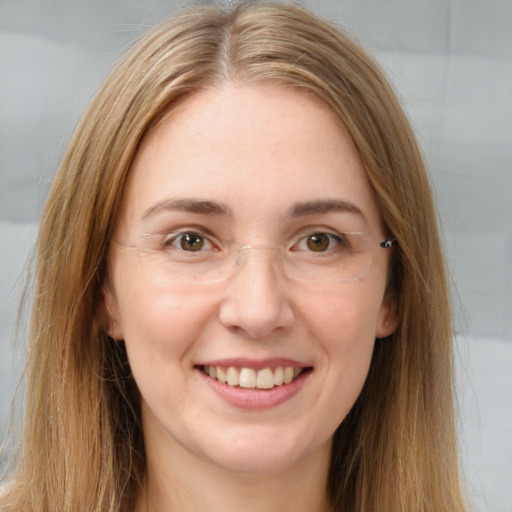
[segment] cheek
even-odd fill
[[[379,308],[379,304],[374,297],[354,288],[356,294],[350,289],[344,290],[344,294],[324,294],[320,297],[310,298],[307,313],[307,324],[321,351],[322,363],[319,367],[325,372],[322,376],[324,384],[317,397],[318,403],[322,403],[326,406],[321,413],[326,425],[330,425],[332,429],[336,428],[346,416],[359,395],[367,376],[372,356],[375,339],[375,331]]]
[[[128,354],[135,375],[138,369],[146,371],[149,367],[155,376],[157,368],[187,364],[189,351],[211,317],[212,308],[211,301],[203,300],[195,294],[191,295],[186,293],[170,293],[168,289],[164,290],[149,286],[120,289],[119,315]]]
[[[356,352],[369,343],[373,345],[380,308],[380,302],[373,293],[364,293],[364,289],[348,285],[342,292],[326,292],[314,296],[310,295],[306,304],[302,309],[307,317],[306,323],[308,324],[312,334],[324,348],[328,352],[349,356],[352,352]],[[353,283],[357,285],[362,283]]]

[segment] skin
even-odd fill
[[[109,254],[109,277],[106,286],[106,303],[111,319],[109,335],[125,341],[132,370],[142,396],[142,418],[148,459],[148,488],[139,510],[185,510],[312,511],[327,510],[325,491],[332,436],[359,395],[367,375],[375,338],[389,336],[397,325],[392,306],[385,298],[389,251],[377,248],[372,266],[362,280],[345,283],[323,283],[289,280],[275,266],[272,251],[248,251],[234,277],[221,283],[171,284],[148,271],[137,252],[114,249]],[[377,243],[385,238],[380,216],[356,149],[343,126],[325,105],[302,92],[270,85],[247,86],[228,83],[189,96],[153,131],[140,148],[129,177],[114,237],[120,244],[133,245],[142,235],[177,225],[205,226],[223,240],[235,240],[242,245],[278,245],[305,225],[328,227],[341,215],[336,212],[320,212],[293,219],[288,212],[295,203],[330,199],[349,201],[364,214],[354,221],[372,235]],[[294,396],[278,406],[260,410],[242,409],[227,403],[207,385],[196,364],[227,358],[242,358],[254,361],[275,357],[292,359],[313,369]],[[144,218],[145,212],[163,201],[192,198],[222,203],[231,213],[222,215],[161,210]]]

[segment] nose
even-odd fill
[[[290,290],[277,266],[277,260],[274,248],[255,248],[243,247],[239,254],[234,274],[227,285],[226,294],[221,304],[219,317],[221,322],[225,327],[243,332],[251,338],[263,338],[278,330],[288,329],[294,322],[295,315],[289,299]]]

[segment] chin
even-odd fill
[[[231,455],[224,453],[222,458],[218,459],[212,460],[218,467],[228,472],[248,477],[264,477],[268,476],[279,475],[291,470],[298,461],[292,457],[282,453],[277,454],[260,452],[257,456],[251,453],[243,454],[239,453]]]
[[[320,451],[329,457],[331,444],[331,439],[327,440],[322,447],[309,447],[301,436],[295,442],[286,432],[276,436],[262,433],[259,435],[239,436],[234,443],[232,437],[224,443],[217,443],[215,452],[209,451],[208,456],[211,462],[227,471],[246,476],[262,477],[282,474],[293,470]]]

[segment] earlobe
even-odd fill
[[[392,298],[385,298],[382,304],[377,321],[375,337],[378,338],[385,338],[393,334],[397,327],[399,319],[396,305],[396,301]]]
[[[123,340],[123,334],[118,315],[117,302],[108,279],[106,276],[102,287],[103,295],[103,313],[105,330],[109,337],[115,340]]]
[[[117,341],[123,339],[122,331],[119,324],[116,322],[115,318],[112,318],[106,330],[107,333],[109,337]]]

